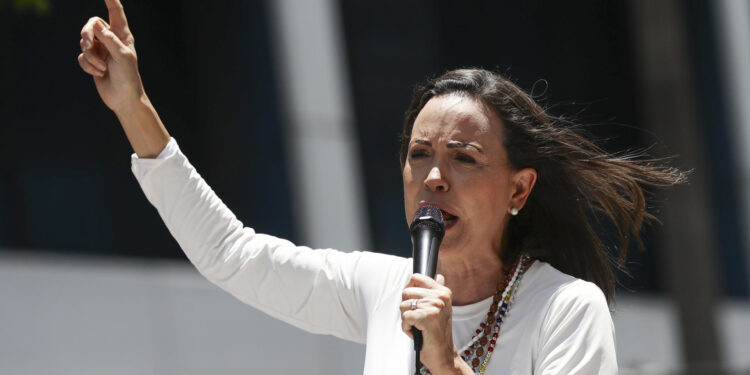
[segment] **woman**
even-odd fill
[[[614,275],[606,253],[588,220],[595,214],[604,214],[614,222],[622,239],[620,259],[624,259],[628,238],[637,236],[643,220],[648,218],[641,184],[670,185],[684,180],[678,171],[609,155],[542,110],[529,96],[499,75],[481,70],[455,70],[433,80],[415,94],[405,120],[401,149],[405,210],[408,223],[421,205],[437,206],[445,217],[446,231],[440,250],[437,278],[411,274],[411,259],[366,252],[345,253],[330,249],[313,250],[243,227],[189,163],[163,125],[145,93],[138,73],[134,42],[119,0],[107,0],[110,23],[94,17],[82,28],[80,66],[93,77],[102,100],[116,113],[135,152],[132,158],[133,171],[145,193],[199,272],[244,302],[286,322],[315,333],[325,333],[367,344],[365,374],[407,374],[415,370],[411,328],[421,329],[424,339],[419,372],[437,374],[596,374],[617,372],[613,326],[607,303],[613,296]]]

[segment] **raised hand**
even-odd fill
[[[81,31],[81,54],[77,57],[81,68],[93,77],[98,93],[106,105],[115,112],[135,153],[142,158],[152,158],[157,156],[169,141],[170,136],[144,91],[139,73],[133,35],[130,31],[122,5],[119,0],[105,0],[109,14],[109,24],[98,17],[91,17]]]
[[[115,112],[126,111],[138,102],[145,95],[138,70],[136,53],[134,45],[134,38],[129,28],[123,7],[119,0],[105,0],[108,10],[109,23],[98,17],[91,17],[81,30],[81,38],[80,42],[82,52],[78,57],[79,64],[84,71],[93,76],[97,91],[106,105]]]

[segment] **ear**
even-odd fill
[[[532,168],[525,168],[515,172],[512,177],[513,193],[510,203],[510,208],[515,208],[520,211],[525,204],[532,190],[537,179],[537,171]]]

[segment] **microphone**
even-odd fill
[[[444,220],[442,213],[439,209],[433,206],[427,205],[421,207],[417,210],[414,218],[410,226],[411,237],[413,248],[413,273],[419,273],[434,278],[436,273],[438,254],[439,247],[445,233]],[[420,359],[420,352],[422,347],[423,339],[421,331],[412,326],[412,332],[414,339],[414,346],[416,354],[415,366],[418,374],[421,366]]]
[[[441,211],[434,206],[426,205],[418,209],[410,226],[411,237],[413,248],[413,273],[421,273],[434,279],[436,271],[439,246],[445,233],[444,224],[444,219]]]

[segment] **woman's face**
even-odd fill
[[[418,207],[429,204],[441,209],[445,218],[446,230],[440,250],[441,261],[456,257],[466,258],[470,254],[486,255],[490,252],[498,254],[510,210],[513,204],[523,204],[525,199],[518,200],[518,177],[509,164],[503,142],[503,123],[493,109],[472,98],[453,94],[432,98],[419,113],[414,123],[403,173],[405,210],[408,223],[412,220]]]

